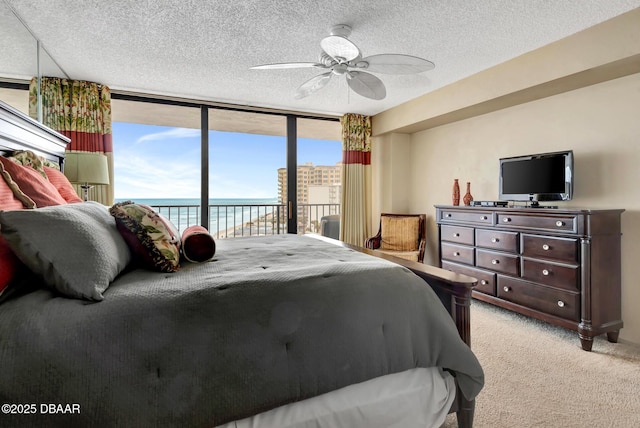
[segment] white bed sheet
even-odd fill
[[[360,427],[375,428],[385,428],[440,427],[443,423],[455,397],[456,389],[454,378],[448,373],[436,367],[430,368],[417,368],[394,374],[387,375],[295,403],[290,404],[250,417],[219,426],[218,428],[336,428],[341,427],[356,428]]]

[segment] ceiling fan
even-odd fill
[[[351,26],[340,24],[330,28],[330,35],[322,39],[320,44],[322,49],[318,62],[296,62],[269,64],[254,66],[250,69],[275,69],[316,68],[327,71],[310,79],[297,88],[295,98],[298,99],[303,98],[316,92],[328,84],[333,76],[345,76],[349,87],[355,92],[364,97],[376,100],[380,100],[386,97],[386,89],[382,81],[370,72],[388,74],[414,74],[430,70],[435,67],[433,62],[415,56],[399,54],[381,54],[369,56],[363,58],[358,47],[347,38],[351,33]]]

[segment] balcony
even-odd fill
[[[288,209],[286,204],[243,204],[241,205],[209,205],[209,223],[207,228],[215,239],[221,239],[245,236],[273,235],[287,232]],[[320,221],[323,216],[328,215],[340,214],[340,204],[299,204],[297,208],[299,234],[320,232]],[[200,205],[153,205],[152,208],[170,220],[178,228],[181,234],[188,226],[200,225]]]

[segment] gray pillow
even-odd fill
[[[126,243],[117,230],[114,218],[109,213],[107,207],[95,202],[80,203],[53,206],[28,210],[0,211],[0,222],[2,235],[19,259],[34,272],[42,276],[46,284],[66,296],[97,301],[103,300],[102,294],[113,280],[129,263],[131,255]]]

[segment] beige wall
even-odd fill
[[[554,75],[564,83],[558,89],[540,96],[540,80],[532,80],[528,89],[521,76],[510,75],[518,68],[505,63],[497,70],[491,70],[472,77],[476,84],[494,88],[495,94],[484,101],[470,100],[460,88],[467,87],[468,81],[445,88],[432,98],[427,95],[374,118],[374,130],[379,129],[374,139],[372,160],[374,188],[374,222],[381,211],[402,211],[428,213],[428,254],[424,262],[435,265],[437,230],[434,219],[434,205],[450,204],[453,179],[459,177],[464,191],[464,183],[469,180],[475,200],[498,200],[498,161],[500,157],[569,149],[574,150],[575,174],[574,200],[561,203],[563,207],[590,208],[625,208],[622,218],[622,309],[624,325],[620,339],[640,344],[640,287],[640,264],[636,261],[640,250],[640,127],[640,74],[636,69],[640,44],[620,50],[618,56],[610,56],[621,40],[637,40],[640,29],[640,9],[622,17],[610,39],[601,33],[602,27],[595,27],[566,40],[564,52],[562,43],[553,45],[550,53],[540,49],[530,57],[524,56],[515,60],[529,62],[531,67],[550,67],[556,61],[573,64],[574,68],[568,76]],[[586,61],[572,48],[581,39],[604,52],[599,65],[591,61],[588,66],[602,71],[596,83],[583,80],[585,73],[575,69]],[[449,96],[448,105],[473,106],[474,111],[460,117],[457,111],[429,113],[438,107],[427,105]],[[518,100],[496,107],[496,99],[503,100],[510,96],[494,79],[511,83],[511,77],[518,81]],[[424,111],[413,123],[393,122],[392,118],[404,118],[403,109]],[[546,64],[534,63],[548,53]],[[593,48],[588,57],[594,58]]]
[[[372,146],[372,170],[380,172],[379,174],[372,174],[372,187],[373,201],[372,214],[374,219],[379,219],[380,212],[409,212],[411,203],[412,194],[409,188],[411,177],[411,170],[407,167],[411,162],[411,142],[410,135],[406,134],[392,133],[373,139]],[[374,221],[372,229],[374,233],[378,231],[379,221]],[[384,168],[379,167],[384,164]]]

